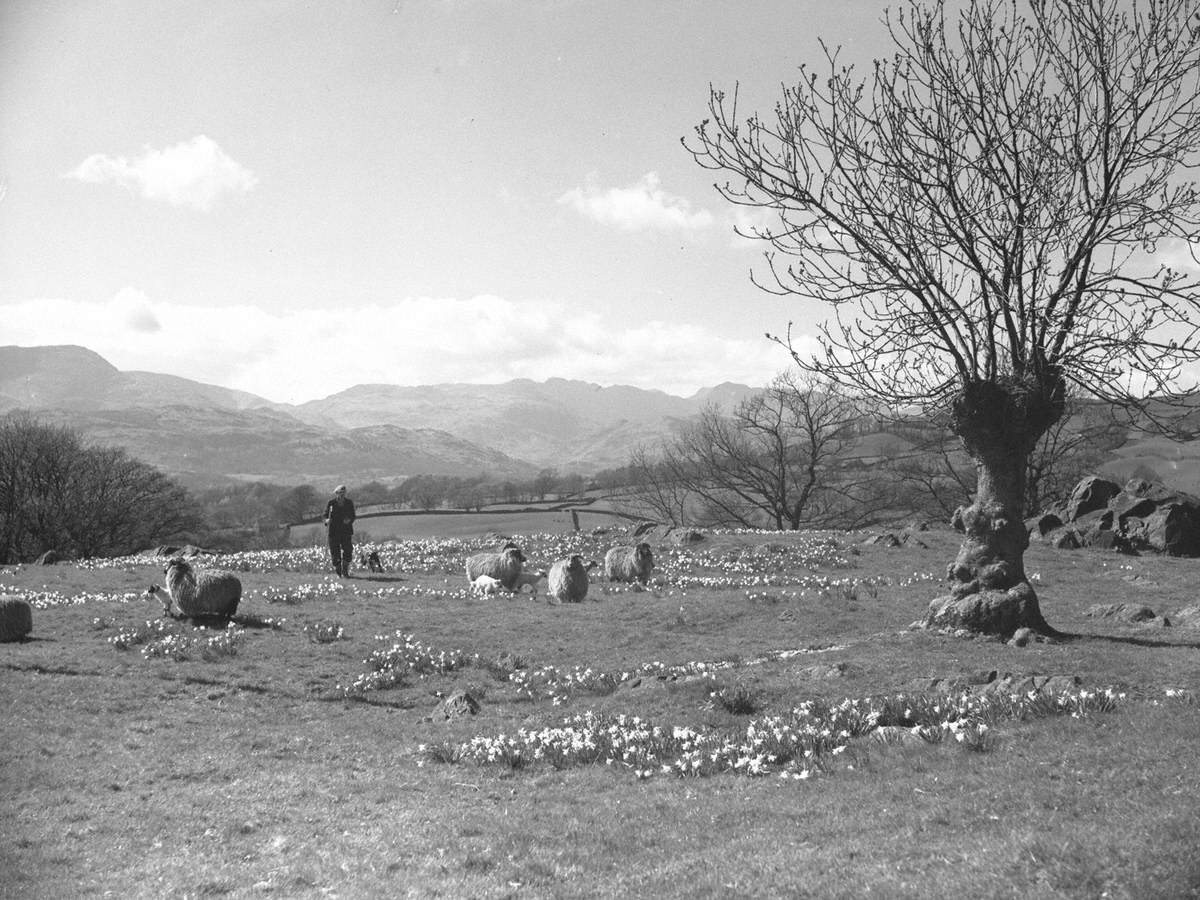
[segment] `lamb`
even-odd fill
[[[473,593],[477,596],[496,595],[502,586],[500,580],[488,575],[478,575],[471,583]]]
[[[466,562],[466,576],[472,583],[481,575],[486,575],[498,579],[507,590],[514,590],[513,586],[521,573],[525,558],[520,549],[513,545],[508,545],[500,553],[481,553],[469,557]]]
[[[537,595],[539,586],[547,576],[545,569],[531,572],[522,571],[515,581],[512,589],[514,593],[518,593],[522,592]]]
[[[147,593],[159,596],[164,605],[164,612],[173,617],[172,602],[181,616],[196,618],[230,618],[235,614],[242,594],[242,586],[240,580],[230,572],[218,571],[195,571],[190,564],[181,558],[173,558],[165,569],[167,592],[164,600],[162,588],[156,585],[151,586]]]
[[[640,542],[633,546],[615,546],[608,551],[604,560],[605,573],[609,581],[629,582],[637,581],[646,585],[654,566],[654,560],[650,545],[646,542]]]
[[[381,573],[385,571],[380,558],[378,551],[373,550],[359,554],[359,566],[368,569],[370,572]]]
[[[589,584],[588,570],[595,564],[585,566],[581,555],[575,554],[568,558],[559,560],[552,565],[548,574],[548,589],[553,603],[580,602],[587,596]]]

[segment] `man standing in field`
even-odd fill
[[[327,503],[324,514],[324,522],[327,528],[329,549],[334,569],[340,577],[349,577],[349,570],[352,557],[352,545],[353,525],[356,515],[354,503],[347,496],[347,489],[345,485],[340,485],[335,489],[333,497]]]

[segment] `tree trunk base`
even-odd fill
[[[1007,640],[1018,628],[1027,628],[1050,637],[1057,633],[1045,621],[1041,614],[1036,594],[1029,583],[1023,581],[1006,590],[984,589],[962,596],[952,594],[936,598],[930,604],[922,625],[930,629],[965,629],[971,632],[1001,636]]]

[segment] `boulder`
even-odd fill
[[[1114,604],[1094,604],[1084,611],[1083,615],[1087,617],[1102,618],[1111,618],[1122,622],[1135,623],[1147,622],[1156,618],[1157,614],[1153,609],[1142,604],[1132,603],[1116,603]]]
[[[1144,520],[1144,541],[1153,549],[1169,555],[1191,557],[1200,556],[1200,504],[1194,505],[1183,500],[1173,500],[1161,505]]]
[[[1049,538],[1049,542],[1051,546],[1057,549],[1079,549],[1081,545],[1078,534],[1072,529],[1064,528],[1052,534]]]
[[[1115,483],[1097,476],[1090,476],[1081,480],[1073,490],[1066,504],[1064,517],[1067,522],[1073,522],[1090,512],[1105,509],[1113,498],[1121,493],[1122,488]]]
[[[1174,613],[1171,617],[1172,621],[1178,626],[1194,628],[1200,628],[1200,605],[1193,604],[1183,608]]]
[[[685,528],[676,528],[671,530],[668,536],[670,541],[674,544],[680,546],[705,541],[705,536],[702,532],[695,529]]]
[[[480,708],[479,702],[468,692],[460,689],[455,691],[448,696],[441,705],[442,713],[445,719],[457,718],[466,715],[474,715],[478,713]]]
[[[1042,539],[1052,532],[1063,527],[1064,523],[1058,515],[1050,511],[1026,520],[1025,525],[1031,538]]]

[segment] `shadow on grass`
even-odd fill
[[[1200,641],[1191,642],[1183,641],[1167,641],[1143,637],[1063,632],[1058,632],[1055,639],[1067,643],[1082,641],[1099,641],[1145,647],[1156,648],[1167,648],[1200,649]]]
[[[388,583],[405,580],[404,576],[398,573],[374,573],[370,574],[354,574],[347,576],[348,579],[357,581],[380,582]]]

